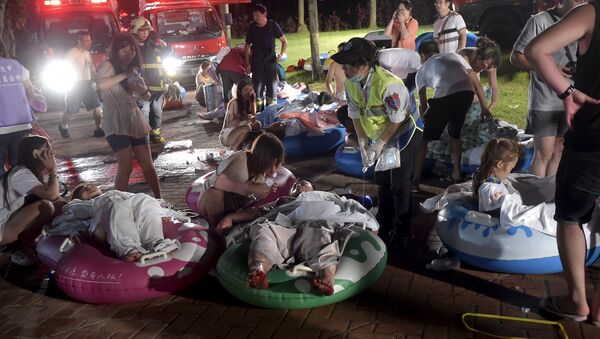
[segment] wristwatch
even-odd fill
[[[566,99],[566,98],[572,94],[575,89],[572,85],[568,85],[570,86],[561,94],[557,95],[558,98],[562,100]]]

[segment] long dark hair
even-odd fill
[[[481,164],[473,179],[473,190],[475,198],[478,194],[478,191],[483,182],[489,177],[494,166],[500,161],[507,162],[519,158],[522,153],[521,147],[516,140],[504,138],[499,138],[495,139],[491,139],[485,146],[481,158]]]
[[[2,183],[4,191],[4,204],[6,208],[11,209],[9,201],[9,176],[20,167],[24,167],[30,170],[41,183],[44,183],[44,174],[43,172],[45,168],[42,161],[38,157],[34,156],[34,150],[38,150],[44,146],[49,144],[48,140],[44,137],[35,135],[23,138],[18,147],[18,157],[17,164],[2,176]]]
[[[250,112],[250,105],[252,105],[255,103],[247,103],[244,99],[242,93],[243,89],[247,86],[253,86],[252,81],[248,78],[242,78],[237,84],[236,95],[237,111],[240,117],[241,116],[242,116],[248,112]]]
[[[115,70],[115,74],[118,74],[126,72],[132,67],[136,67],[141,73],[142,69],[142,64],[140,56],[140,51],[137,40],[135,38],[131,33],[123,32],[115,35],[113,38],[110,49],[110,54],[109,61],[113,66]],[[119,50],[128,46],[134,50],[136,54],[132,61],[129,65],[125,66],[121,65],[118,55]],[[132,91],[126,79],[120,82],[121,86],[128,92],[131,93]]]
[[[495,65],[495,68],[499,68],[501,61],[501,54],[499,46],[492,40],[486,37],[481,37],[476,41],[477,55],[482,59],[480,60],[492,59]]]
[[[285,156],[285,150],[282,142],[274,134],[268,133],[263,133],[256,138],[253,143],[251,149],[247,154],[249,179],[257,179],[270,169],[273,165],[274,160],[277,167],[283,163]]]

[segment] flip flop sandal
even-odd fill
[[[574,314],[563,312],[558,305],[558,297],[554,296],[555,297],[549,297],[542,299],[539,303],[540,308],[549,313],[559,317],[571,319],[577,322],[582,322],[587,320],[588,316],[584,315]]]

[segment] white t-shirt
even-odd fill
[[[82,50],[77,47],[73,47],[66,53],[66,58],[71,64],[75,69],[75,74],[77,74],[78,80],[84,81],[85,80],[91,80],[91,70],[93,66],[90,52],[86,50]]]
[[[509,194],[509,191],[506,185],[502,183],[485,182],[480,186],[478,195],[479,209],[480,212],[492,211],[501,208],[502,204],[504,200],[505,196]]]
[[[556,95],[537,74],[535,71],[530,72],[529,96],[528,101],[530,110],[549,111],[564,111],[563,103]],[[551,16],[546,10],[531,17],[527,22],[520,35],[513,46],[516,52],[522,53],[529,42],[538,35],[555,23]],[[566,65],[569,61],[564,48],[561,48],[552,55],[552,56],[557,65]],[[572,57],[576,62],[577,54],[577,42],[567,45]],[[569,81],[573,84],[572,80]]]
[[[433,56],[424,63],[418,71],[416,75],[416,83],[419,90],[425,87],[433,88],[435,91],[433,98],[439,98],[463,91],[474,91],[472,83],[468,75],[472,68],[463,57],[456,53],[447,53]]]
[[[433,36],[438,42],[440,53],[457,52],[459,47],[459,31],[467,28],[466,25],[461,15],[451,11],[446,17],[437,19],[434,23],[434,31]]]
[[[378,60],[382,67],[404,80],[408,74],[416,72],[421,66],[421,60],[419,54],[413,50],[404,48],[390,48],[379,51]]]
[[[0,184],[0,241],[1,241],[6,223],[10,216],[24,205],[25,196],[29,194],[33,188],[42,185],[42,184],[30,170],[24,167],[19,168],[14,170],[9,174],[8,183],[9,192],[8,197],[10,204],[10,208],[9,210],[5,204],[5,194],[3,184]]]

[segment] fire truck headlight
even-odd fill
[[[165,71],[168,76],[175,76],[178,69],[183,63],[183,61],[175,58],[170,57],[164,59],[162,64]]]
[[[42,74],[42,78],[47,88],[53,91],[60,92],[65,92],[71,90],[77,81],[77,76],[75,70],[71,65],[71,64],[64,60],[53,60],[47,64]]]

